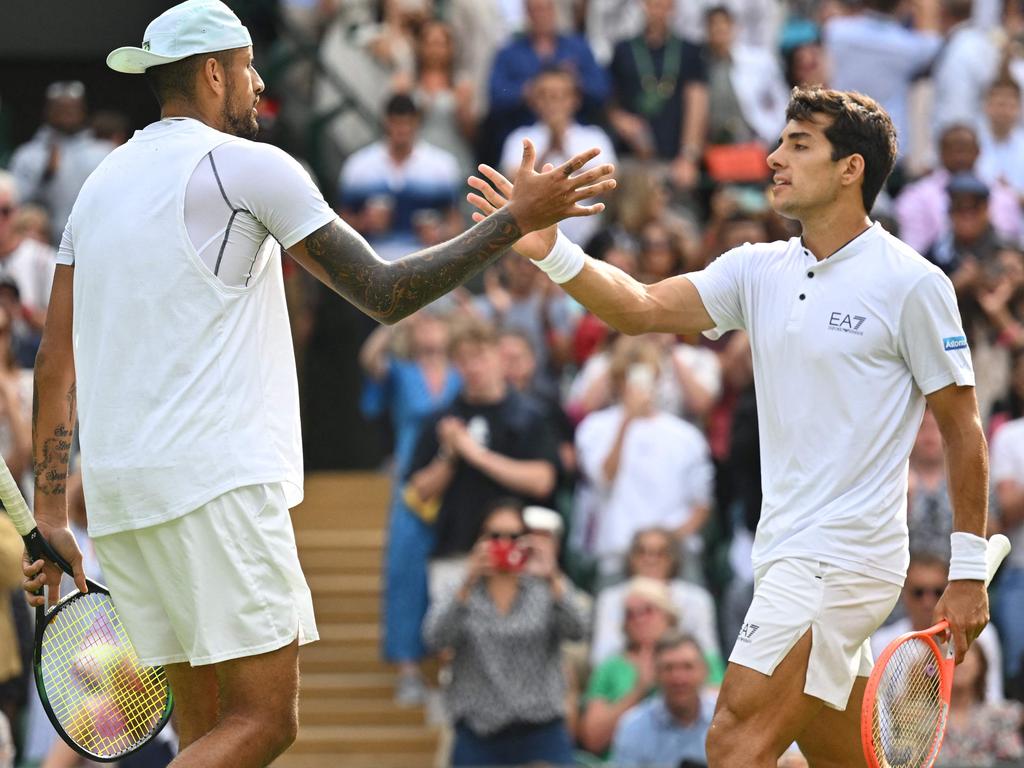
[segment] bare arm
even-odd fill
[[[602,464],[603,484],[608,485],[613,484],[617,476],[621,460],[621,456],[625,435],[633,418],[628,414],[624,413],[612,445]]]
[[[574,278],[562,284],[562,288],[602,320],[617,330],[632,335],[654,332],[690,334],[713,328],[715,324],[708,313],[694,285],[684,276],[675,276],[651,285],[641,283],[620,270],[604,262],[588,258],[582,271]],[[481,166],[481,170],[491,183],[473,176],[468,183],[481,194],[470,194],[467,199],[484,214],[474,214],[474,218],[487,214],[492,216],[507,203],[515,188],[502,174],[488,166]],[[541,232],[535,232],[520,239],[515,246],[515,251],[536,261],[545,258],[554,245],[556,232],[553,227]]]
[[[14,478],[20,478],[31,465],[32,445],[31,425],[25,417],[16,373],[12,375],[0,383],[0,395],[3,399],[4,405],[12,436],[11,446],[8,454],[4,458]]]
[[[612,189],[616,183],[609,177],[615,168],[607,164],[573,175],[600,152],[595,148],[577,155],[559,167],[540,173],[534,171],[535,151],[531,142],[525,143],[522,164],[516,175],[517,188],[506,209],[484,219],[457,237],[390,263],[377,256],[362,237],[338,220],[329,223],[288,249],[290,255],[327,286],[378,321],[391,324],[435,300],[494,262],[524,233],[547,227],[566,217],[593,215],[603,210],[603,204],[583,206],[578,202]]]
[[[579,737],[581,745],[589,752],[600,755],[610,746],[618,723],[624,713],[644,699],[651,688],[640,683],[622,698],[614,702],[603,699],[592,699],[587,703],[579,724]]]
[[[700,82],[690,82],[685,86],[683,95],[684,113],[684,120],[680,153],[695,162],[700,159],[707,134],[709,107],[709,94],[707,86]]]
[[[52,545],[73,567],[76,583],[81,592],[86,590],[81,554],[68,527],[67,504],[67,479],[73,432],[77,416],[77,395],[72,342],[73,294],[74,266],[58,265],[55,271],[46,325],[36,360],[32,417],[33,460],[35,481],[34,513],[39,529]],[[48,564],[39,575],[40,560],[24,568],[29,580],[23,586],[31,592],[45,584],[52,585],[51,601],[57,595],[62,571],[54,565]],[[40,604],[43,598],[29,595],[29,603]]]
[[[935,415],[942,434],[945,449],[949,495],[953,508],[953,530],[984,537],[986,533],[988,490],[988,453],[973,387],[950,385],[927,396],[928,405]],[[985,626],[989,618],[987,592],[983,580],[950,580],[934,612],[934,620],[947,619],[956,650],[956,663],[961,663],[969,645]]]
[[[514,492],[536,498],[543,498],[549,496],[553,490],[556,478],[554,466],[549,461],[532,459],[528,460],[514,459],[481,447],[480,452],[474,452],[463,458],[469,463],[499,484]]]
[[[388,363],[388,355],[393,333],[390,326],[380,326],[371,333],[361,347],[359,354],[359,363],[367,375],[376,380],[380,380],[387,373]]]
[[[444,493],[454,477],[455,469],[454,462],[446,457],[438,456],[424,467],[411,475],[409,482],[413,490],[423,503],[439,498]]]

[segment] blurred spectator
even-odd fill
[[[0,712],[0,768],[14,768],[15,747],[9,721],[6,715]]]
[[[451,763],[456,766],[481,766],[518,765],[535,762],[565,765],[572,763],[571,745],[564,721],[564,691],[559,640],[583,638],[586,620],[575,604],[549,548],[531,546],[519,504],[500,499],[485,509],[462,585],[448,591],[430,609],[423,629],[426,642],[435,649],[451,649],[454,653],[446,699],[456,733]]]
[[[529,84],[546,65],[556,64],[567,67],[574,73],[581,92],[581,102],[585,115],[594,118],[601,114],[608,94],[607,74],[598,65],[585,39],[575,34],[563,34],[558,31],[554,0],[524,0],[528,22],[523,33],[517,35],[496,54],[490,74],[490,112],[486,132],[488,141],[494,142],[494,154],[500,151],[507,136],[516,128],[534,121],[528,106]],[[492,153],[485,151],[483,155],[486,160]]]
[[[1006,677],[1010,680],[1024,673],[1024,611],[1020,610],[1024,602],[1024,419],[1019,418],[1004,424],[993,437],[990,450],[990,464],[991,484],[995,497],[993,511],[996,525],[1011,541],[1013,548],[1001,568],[998,586],[993,595],[992,614],[1004,640]],[[999,662],[990,655],[989,660],[994,668],[998,668]]]
[[[13,324],[10,314],[4,306],[0,304],[0,453],[28,499],[32,499],[33,492],[31,415],[33,391],[32,386],[32,370],[21,368],[16,359],[13,343]]]
[[[908,97],[911,81],[931,64],[944,42],[939,30],[939,0],[922,0],[914,5],[913,28],[906,28],[896,14],[901,0],[866,0],[853,15],[833,17],[824,24],[823,38],[831,63],[831,88],[862,92],[876,99],[890,115],[901,143],[899,154],[902,158],[909,150],[904,144],[910,134],[910,119],[908,113]]]
[[[560,290],[525,258],[515,253],[509,253],[484,273],[484,292],[474,300],[472,308],[482,319],[502,330],[519,330],[529,339],[536,359],[536,378],[543,389],[554,390],[557,378],[556,373],[567,359],[569,346],[576,320],[576,306],[571,298]]]
[[[670,632],[658,640],[654,653],[656,681],[660,693],[638,704],[622,717],[615,732],[611,754],[612,763],[623,768],[677,768],[682,760],[691,760],[701,765],[707,762],[705,743],[713,711],[701,700],[708,670],[699,644],[693,637]]]
[[[33,240],[45,246],[50,246],[51,228],[49,213],[41,205],[29,203],[19,206],[14,216],[13,226],[16,234],[22,237]]]
[[[503,145],[500,164],[504,173],[511,179],[520,165],[524,139],[530,139],[536,148],[537,166],[542,168],[545,163],[559,166],[575,155],[592,147],[600,148],[601,154],[583,168],[588,168],[603,163],[616,163],[617,159],[610,139],[603,129],[595,125],[581,125],[574,120],[580,104],[578,86],[573,72],[558,65],[545,65],[527,87],[527,101],[538,118],[537,122],[516,129],[509,134]],[[560,223],[561,230],[573,241],[585,244],[601,223],[600,215],[567,219]],[[597,200],[586,200],[581,204],[591,204]]]
[[[423,427],[412,458],[405,497],[413,510],[427,521],[436,517],[436,544],[428,575],[430,596],[438,595],[448,585],[463,578],[466,558],[476,540],[486,505],[500,496],[517,495],[543,504],[553,491],[557,474],[557,450],[554,436],[540,406],[506,385],[496,332],[484,323],[470,323],[452,333],[451,354],[463,381],[463,389],[452,405]]]
[[[994,403],[989,421],[989,441],[993,439],[1001,427],[1009,421],[1024,418],[1024,352],[1017,348],[1013,354],[1011,360],[1010,380],[1006,396]]]
[[[1021,736],[1021,729],[1024,724],[1024,705],[1018,702],[995,701],[986,697],[986,681],[990,665],[983,645],[976,641],[969,648],[963,662],[956,667],[954,677],[946,732],[936,766],[949,768],[990,767],[1024,758],[1024,743]]]
[[[610,69],[613,95],[609,115],[611,126],[631,153],[642,159],[657,158],[671,163],[671,179],[678,187],[690,189],[698,182],[700,159],[706,138],[708,114],[707,72],[698,48],[674,35],[669,27],[672,11],[672,0],[645,0],[645,25],[640,35],[620,42],[615,47]]]
[[[789,87],[801,87],[817,85],[828,87],[830,83],[829,63],[827,54],[820,40],[814,39],[794,46],[785,52],[785,76]]]
[[[614,405],[586,416],[577,429],[576,444],[582,474],[601,493],[595,509],[593,552],[598,558],[602,583],[611,584],[623,576],[623,564],[635,531],[654,526],[668,527],[686,552],[697,557],[702,550],[701,530],[708,518],[713,475],[705,437],[696,427],[659,408],[655,400],[660,358],[656,346],[642,341],[634,345],[622,345],[613,358],[610,369],[611,388],[616,400]]]
[[[630,546],[626,575],[631,579],[638,576],[659,581],[667,585],[678,616],[678,626],[682,631],[693,635],[704,650],[711,681],[721,682],[724,666],[717,636],[715,604],[709,592],[702,587],[681,579],[682,554],[672,533],[666,529],[654,527],[641,530],[634,535]],[[595,666],[606,659],[623,651],[625,640],[623,632],[626,600],[630,587],[630,581],[601,589],[596,598],[591,646],[591,661]]]
[[[937,130],[954,123],[977,123],[983,112],[985,93],[997,74],[1000,55],[995,39],[972,21],[973,0],[941,0],[941,25],[945,35],[945,43],[933,66],[934,100],[933,125]]]
[[[896,211],[901,239],[921,254],[925,254],[950,228],[950,197],[947,189],[953,176],[964,173],[974,173],[980,150],[975,129],[967,124],[953,124],[942,130],[939,140],[940,167],[903,189],[896,201]],[[998,183],[992,186],[989,202],[989,216],[994,227],[1001,237],[1012,240],[1018,240],[1022,232],[1021,209],[1015,194],[1009,187]]]
[[[943,440],[935,417],[931,410],[926,408],[922,422],[909,458],[908,502],[907,519],[911,552],[931,554],[945,561],[950,558],[950,535],[952,531],[953,510],[947,486]]]
[[[37,202],[45,206],[52,218],[51,243],[59,242],[65,225],[82,184],[114,146],[108,141],[95,138],[86,126],[87,113],[85,87],[80,81],[53,82],[46,90],[45,121],[30,141],[17,148],[11,158],[10,169],[16,178],[21,199],[27,202]]]
[[[711,7],[706,13],[707,35],[706,52],[710,100],[708,134],[710,144],[738,144],[755,140],[774,147],[786,122],[785,115],[790,93],[773,50],[743,45],[738,41],[735,21],[732,13],[726,5]]]
[[[411,98],[404,94],[394,94],[385,107],[385,137],[352,154],[343,166],[339,182],[342,214],[375,248],[384,259],[397,258],[423,245],[416,232],[416,213],[432,210],[445,218],[441,240],[461,229],[462,221],[456,206],[462,176],[457,159],[450,153],[419,139],[420,114]]]
[[[120,112],[109,110],[99,110],[94,113],[90,122],[91,130],[94,137],[99,140],[108,141],[116,147],[125,143],[131,136],[131,125],[128,116]]]
[[[25,702],[27,690],[27,679],[24,675],[12,603],[12,599],[19,600],[24,604],[23,598],[16,593],[23,579],[21,570],[23,543],[8,516],[0,513],[0,714],[12,723],[17,723],[21,708]],[[4,748],[0,745],[0,754]]]
[[[402,479],[406,476],[421,429],[434,413],[449,406],[459,390],[461,382],[448,357],[449,331],[446,321],[423,309],[398,326],[379,326],[367,339],[360,353],[360,363],[367,377],[361,404],[364,415],[373,419],[387,413],[395,437],[393,488],[388,527],[383,600],[383,653],[387,660],[398,665],[399,675],[396,690],[396,702],[405,705],[421,704],[425,696],[426,689],[417,664],[426,654],[421,635],[421,625],[428,606],[427,563],[434,544],[432,521],[426,521],[410,510],[402,496]]]
[[[876,631],[870,639],[873,656],[877,659],[888,644],[901,635],[913,631],[922,631],[932,626],[934,609],[947,584],[948,561],[931,553],[917,552],[912,554],[901,597],[901,601],[906,613],[905,617],[885,625]],[[981,684],[983,698],[991,703],[1003,700],[1003,683],[1001,671],[1001,637],[990,623],[975,640],[992,662]]]
[[[659,221],[651,221],[642,228],[640,240],[640,250],[637,268],[637,279],[646,284],[656,283],[686,271],[684,264],[686,258],[682,239]]]
[[[627,645],[621,654],[607,658],[595,667],[589,680],[580,727],[580,743],[586,750],[597,755],[604,755],[610,747],[617,725],[628,710],[648,697],[657,688],[654,653],[656,642],[670,630],[677,627],[678,617],[667,586],[661,581],[636,576],[630,581],[625,604],[624,632]]]
[[[1024,200],[1024,128],[1021,124],[1021,88],[1013,79],[1005,78],[996,81],[989,87],[985,102],[984,118],[981,122],[978,132],[980,155],[977,162],[977,173],[989,183],[1001,182],[1012,188],[1020,198]]]
[[[616,44],[621,40],[635,36],[644,29],[645,19],[644,7],[646,0],[588,0],[586,4],[586,19],[585,28],[588,41],[598,62],[603,66],[607,67],[611,61]]]
[[[477,117],[475,92],[472,80],[464,76],[457,76],[455,69],[456,46],[452,28],[442,21],[427,21],[419,27],[416,39],[415,58],[416,64],[414,73],[402,72],[396,75],[392,82],[392,91],[411,94],[420,108],[422,119],[420,135],[423,140],[450,153],[457,158],[461,173],[465,174],[473,168],[472,143],[475,137]]]
[[[29,348],[29,358],[19,357],[31,367],[36,346],[44,324],[55,266],[55,252],[52,248],[24,235],[16,230],[14,223],[18,213],[20,197],[19,189],[12,174],[0,170],[0,280],[10,280],[15,284],[19,306],[13,317],[19,326],[16,330]]]
[[[554,430],[557,441],[560,467],[565,475],[573,475],[576,469],[574,438],[574,427],[561,405],[557,390],[548,377],[539,376],[536,356],[530,339],[525,332],[515,329],[505,329],[500,332],[499,342],[506,380],[513,389],[534,399],[543,409],[546,420]]]

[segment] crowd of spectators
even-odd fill
[[[948,765],[983,765],[1024,756],[1020,733],[1024,680],[1024,67],[1024,4],[1010,0],[279,0],[281,23],[316,46],[318,61],[269,78],[265,102],[280,104],[282,122],[337,108],[327,126],[342,154],[327,178],[311,149],[308,158],[339,214],[388,260],[441,241],[469,226],[464,180],[480,161],[508,171],[518,163],[523,137],[535,142],[539,161],[556,163],[589,145],[617,164],[619,184],[601,217],[573,220],[564,230],[589,252],[647,283],[700,268],[733,246],[799,235],[770,208],[765,158],[783,126],[789,88],[817,84],[866,92],[887,107],[900,131],[900,161],[872,216],[948,273],[956,289],[976,368],[978,400],[991,443],[991,530],[1008,534],[1015,547],[992,591],[993,622],[957,674],[946,758]],[[340,364],[362,372],[360,411],[392,447],[381,652],[397,669],[396,701],[419,706],[435,694],[420,662],[440,657],[457,765],[589,761],[629,765],[701,765],[716,690],[753,590],[750,551],[760,509],[757,409],[749,343],[741,331],[723,337],[620,336],[567,296],[524,259],[510,253],[478,279],[392,329],[327,324],[303,277],[287,271],[298,359],[304,370],[305,419],[324,386],[313,358],[325,348],[353,350]],[[43,125],[0,172],[0,452],[19,476],[29,469],[28,414],[32,365],[45,315],[56,244],[85,176],[130,132],[116,114],[90,114],[82,82],[57,82],[48,87]],[[946,579],[951,513],[938,426],[927,413],[910,461],[908,520],[913,558],[902,601],[874,642],[926,626]],[[3,647],[0,676],[0,766],[5,765],[5,721],[23,717],[26,660]],[[16,584],[0,527],[0,637],[24,635],[30,616],[7,593]],[[360,127],[337,101],[339,91],[375,119]]]

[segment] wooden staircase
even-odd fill
[[[320,639],[300,651],[301,687],[298,737],[294,745],[274,763],[275,768],[434,768],[438,746],[438,729],[427,724],[425,710],[400,708],[392,702],[395,674],[380,658],[380,610],[382,560],[390,488],[387,476],[374,473],[325,473],[306,476],[304,503],[292,511],[300,559],[313,594]]]

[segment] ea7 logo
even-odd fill
[[[842,312],[831,312],[829,320],[829,329],[833,331],[838,331],[846,333],[852,333],[856,335],[863,335],[863,332],[859,330],[867,318],[863,316],[846,314]]]
[[[759,628],[759,625],[751,623],[744,623],[739,633],[739,640],[745,642],[750,642],[750,641]]]

